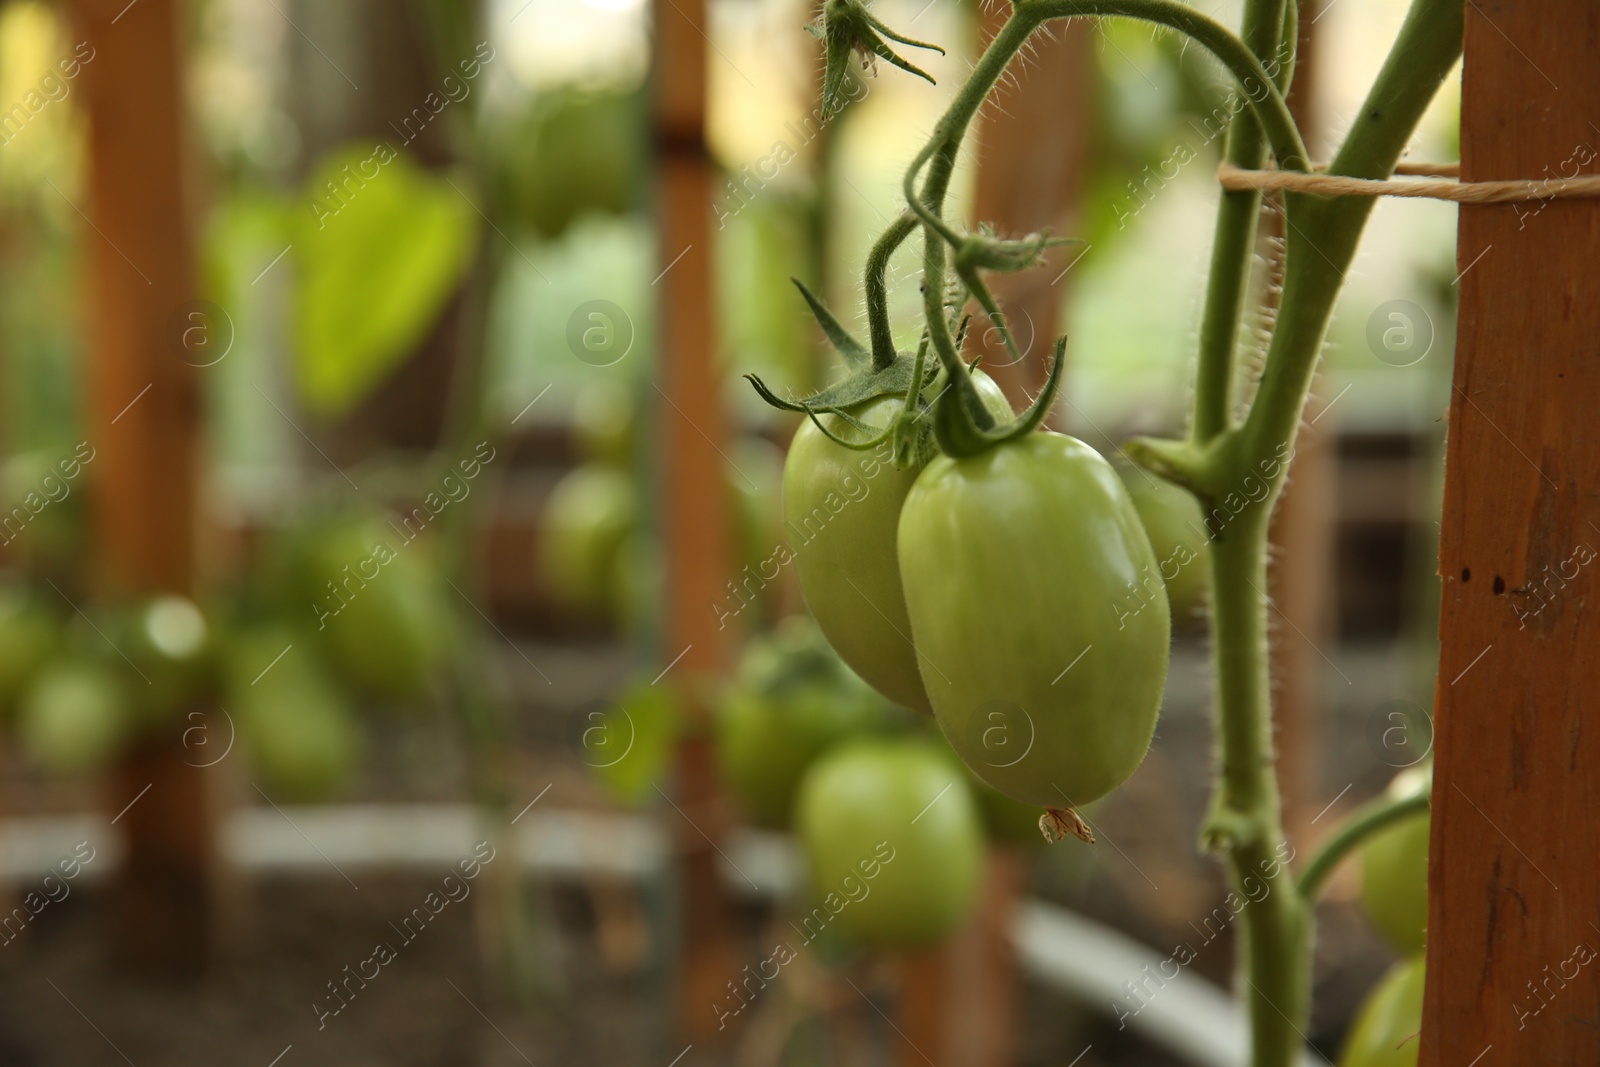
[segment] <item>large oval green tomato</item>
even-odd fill
[[[1150,541],[1160,575],[1165,585],[1173,618],[1181,625],[1194,619],[1204,608],[1209,590],[1209,545],[1202,522],[1202,513],[1198,503],[1186,490],[1131,466],[1119,470]]]
[[[1152,549],[1119,477],[1098,453],[1074,437],[1037,432],[963,460],[940,456],[928,465],[906,498],[899,525],[899,556],[909,614],[927,694],[949,743],[980,778],[1017,799],[1043,807],[1080,807],[1108,793],[1135,771],[1149,747],[1163,693],[1169,654],[1170,620],[1164,589],[1132,591],[1155,568]]]
[[[51,773],[70,774],[86,772],[106,765],[128,736],[132,719],[125,690],[111,669],[93,660],[69,655],[46,664],[21,696],[18,712],[17,731],[22,747],[36,763]]]
[[[1407,954],[1422,951],[1427,913],[1427,879],[1430,818],[1423,813],[1384,828],[1369,839],[1362,851],[1361,902],[1370,921],[1398,953]],[[1387,793],[1397,800],[1431,788],[1431,775],[1427,768],[1419,767],[1403,771],[1391,782]]]
[[[637,808],[657,798],[656,786],[670,778],[683,716],[674,689],[641,679],[612,701],[602,704],[587,713],[581,738],[582,758],[611,797],[623,806]]]
[[[137,667],[147,684],[132,687],[133,703],[143,724],[150,727],[182,714],[204,692],[212,680],[211,644],[207,622],[197,606],[184,596],[163,595],[140,605],[121,627],[125,636],[120,648]]]
[[[361,739],[351,707],[291,632],[264,631],[241,638],[231,656],[229,708],[246,743],[254,769],[271,792],[295,801],[317,800],[332,795],[351,774],[360,761]]]
[[[937,745],[917,739],[872,739],[841,745],[817,761],[803,778],[795,806],[796,825],[807,859],[814,907],[798,924],[809,939],[834,926],[871,946],[899,949],[919,948],[937,942],[959,927],[976,903],[984,859],[984,838],[979,814],[961,773]]]
[[[835,650],[860,676],[892,702],[926,714],[932,711],[918,671],[897,555],[896,532],[902,504],[921,470],[916,467],[894,468],[888,443],[871,452],[852,451],[829,440],[809,419],[801,424],[790,446],[783,474],[783,511],[787,535],[804,601]],[[869,403],[852,414],[869,426],[886,426],[902,407],[903,400],[889,396]],[[1000,417],[1012,417],[1003,393],[987,376],[977,371],[972,375],[987,405]],[[836,416],[822,416],[829,431],[844,440],[868,439]]]
[[[730,690],[717,715],[716,750],[720,775],[747,816],[757,824],[773,827],[788,826],[800,780],[815,758],[846,738],[880,729],[887,723],[883,699],[846,667],[827,645],[809,618],[789,621],[774,636],[752,641],[741,663],[738,683]]]
[[[633,398],[626,385],[611,377],[603,377],[585,384],[576,396],[572,411],[572,430],[579,452],[586,460],[625,466],[633,458],[636,421]]]
[[[308,572],[323,582],[317,597],[317,635],[334,668],[360,691],[386,700],[410,701],[424,694],[444,663],[450,647],[450,608],[443,601],[440,582],[426,544],[410,541],[392,525],[365,518],[338,524],[318,537],[310,557]]]
[[[0,719],[11,714],[23,689],[50,655],[57,642],[58,624],[56,619],[40,605],[21,592],[8,590],[0,594]]]
[[[600,617],[613,611],[617,569],[622,565],[622,549],[639,522],[638,506],[632,482],[624,471],[600,464],[586,464],[569,472],[554,488],[544,508],[540,544],[540,573],[553,598],[562,606]]]
[[[1345,1041],[1337,1067],[1415,1067],[1419,1057],[1419,1042],[1416,1036],[1421,1027],[1424,980],[1424,957],[1420,954],[1394,964],[1359,1008],[1352,1028]]]

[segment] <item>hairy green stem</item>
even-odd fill
[[[1266,591],[1266,527],[1293,452],[1294,440],[1332,309],[1372,205],[1365,199],[1332,200],[1289,194],[1285,198],[1287,244],[1284,288],[1260,386],[1243,424],[1217,432],[1220,446],[1205,459],[1205,493],[1231,519],[1216,530],[1212,561],[1214,599],[1212,620],[1223,774],[1206,829],[1208,840],[1228,847],[1236,883],[1249,877],[1262,849],[1282,840],[1280,806],[1272,768],[1270,698],[1265,639],[1269,604]],[[1390,57],[1331,170],[1362,177],[1386,177],[1461,48],[1462,0],[1415,0]],[[1249,906],[1241,917],[1246,946],[1241,994],[1249,1005],[1253,1067],[1287,1067],[1299,1059],[1302,1027],[1308,1013],[1313,920],[1306,894],[1273,890],[1262,903]],[[1243,501],[1237,514],[1229,500]]]
[[[864,283],[873,367],[877,370],[885,369],[893,362],[896,352],[888,312],[888,290],[886,280],[887,267],[892,255],[916,228],[916,218],[911,212],[903,212],[875,242],[869,254],[864,273]]]
[[[1331,310],[1371,206],[1369,199],[1329,200],[1293,194],[1284,196],[1287,241],[1284,289],[1260,387],[1243,424],[1232,421],[1234,355],[1260,204],[1255,193],[1223,194],[1204,318],[1191,445],[1145,450],[1187,480],[1208,509],[1212,534],[1212,619],[1220,762],[1216,792],[1202,833],[1207,846],[1226,852],[1236,887],[1251,901],[1241,914],[1240,995],[1248,1007],[1253,1067],[1287,1067],[1298,1062],[1309,1008],[1313,909],[1290,872],[1273,757],[1267,646],[1267,533],[1272,507],[1292,455],[1293,441]],[[1015,0],[1013,14],[989,45],[905,177],[906,201],[925,226],[924,305],[931,343],[978,428],[988,429],[944,318],[946,248],[963,240],[943,219],[943,206],[962,137],[981,103],[1034,28],[1050,18],[1112,14],[1151,21],[1183,31],[1213,52],[1236,77],[1252,106],[1230,129],[1226,156],[1238,167],[1260,168],[1270,150],[1284,169],[1307,169],[1309,157],[1275,79],[1287,80],[1294,46],[1284,0],[1247,0],[1242,42],[1214,21],[1173,0]],[[1386,176],[1461,48],[1462,0],[1415,0],[1393,50],[1332,171],[1366,178]]]
[[[1431,791],[1423,790],[1415,794],[1398,799],[1383,796],[1364,806],[1345,820],[1321,845],[1311,859],[1301,870],[1296,883],[1299,894],[1309,904],[1316,903],[1328,878],[1347,855],[1369,837],[1388,826],[1408,818],[1427,815]]]
[[[1258,393],[1242,428],[1246,454],[1262,455],[1293,439],[1333,305],[1373,205],[1373,199],[1356,197],[1325,199],[1302,194],[1285,194],[1285,207],[1288,214],[1286,271],[1278,324],[1274,331]],[[1330,173],[1365,178],[1387,178],[1441,83],[1461,54],[1464,0],[1414,0],[1393,47],[1346,140],[1328,168]]]
[[[1309,164],[1305,146],[1274,79],[1251,49],[1219,23],[1175,0],[1016,0],[1012,14],[988,46],[931,136],[906,173],[904,191],[909,205],[927,227],[923,281],[925,310],[933,346],[964,406],[980,430],[993,425],[964,370],[942,314],[946,244],[959,244],[961,237],[943,219],[943,204],[962,138],[978,108],[1013,57],[1040,23],[1054,19],[1087,16],[1122,16],[1153,22],[1182,31],[1214,54],[1236,76],[1256,118],[1250,124],[1265,135],[1284,168],[1304,170]],[[1270,0],[1280,6],[1270,29],[1274,48],[1282,29],[1281,0]],[[925,165],[928,171],[920,193],[915,188],[917,176]]]
[[[1219,202],[1200,333],[1191,435],[1196,446],[1208,443],[1231,425],[1234,401],[1235,353],[1244,309],[1262,195],[1257,190],[1222,191]],[[1294,39],[1285,33],[1285,0],[1247,0],[1241,26],[1243,43],[1278,74],[1280,91],[1286,92],[1294,55]],[[1266,144],[1261,127],[1252,114],[1242,114],[1229,127],[1224,151],[1228,162],[1243,169],[1260,169],[1266,162]]]

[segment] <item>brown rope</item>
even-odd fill
[[[1232,191],[1289,191],[1327,196],[1389,196],[1436,199],[1471,204],[1497,204],[1600,196],[1600,175],[1584,175],[1571,178],[1460,182],[1458,164],[1403,164],[1396,168],[1396,174],[1428,176],[1419,180],[1366,179],[1315,172],[1309,173],[1278,170],[1245,170],[1225,162],[1219,167],[1218,178],[1223,188]]]

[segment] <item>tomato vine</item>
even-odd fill
[[[1298,875],[1272,860],[1284,841],[1279,793],[1273,765],[1267,649],[1267,532],[1333,308],[1372,206],[1369,198],[1327,198],[1292,192],[1282,196],[1285,237],[1281,296],[1260,379],[1240,418],[1236,353],[1262,204],[1259,191],[1223,191],[1219,201],[1199,340],[1192,420],[1185,440],[1137,439],[1125,449],[1136,462],[1191,492],[1205,510],[1234,499],[1248,478],[1266,482],[1266,491],[1240,504],[1226,528],[1214,532],[1210,557],[1219,763],[1211,806],[1200,832],[1204,848],[1224,854],[1236,883],[1252,872],[1273,871],[1267,891],[1244,910],[1238,987],[1249,1012],[1253,1067],[1285,1067],[1297,1061],[1309,1008],[1314,900],[1332,866],[1371,833],[1416,811],[1423,801],[1381,802],[1344,823]],[[1012,344],[982,272],[1019,270],[1034,265],[1051,240],[1040,233],[1010,240],[957,228],[944,215],[946,195],[964,134],[989,93],[1032,34],[1051,21],[1080,17],[1127,17],[1182,32],[1218,58],[1250,104],[1229,129],[1224,157],[1237,168],[1308,171],[1311,164],[1300,131],[1284,100],[1293,67],[1297,28],[1296,0],[1245,0],[1239,35],[1177,0],[1012,0],[1010,15],[987,46],[904,176],[906,208],[874,243],[864,275],[871,356],[812,298],[813,310],[852,368],[852,378],[810,398],[781,404],[808,414],[839,413],[898,388],[905,403],[884,435],[895,434],[897,460],[910,461],[914,424],[930,409],[937,447],[955,457],[968,456],[1033,429],[1050,405],[1060,364],[1060,345],[1047,387],[1029,411],[1003,426],[985,406],[959,353],[960,308],[972,297]],[[1429,102],[1461,53],[1464,0],[1414,0],[1389,55],[1328,172],[1362,179],[1388,177]],[[927,76],[894,54],[884,39],[931,48],[893,32],[856,0],[828,0],[823,13],[829,84],[836,84],[852,50],[874,53],[913,73]],[[914,354],[896,353],[888,319],[886,267],[891,256],[919,227],[922,231],[924,337]],[[946,273],[953,262],[957,279],[953,301]],[[930,347],[939,363],[932,373],[925,362]]]

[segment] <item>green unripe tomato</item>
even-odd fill
[[[581,738],[583,762],[590,767],[606,792],[618,803],[635,809],[659,798],[655,787],[669,778],[683,717],[672,687],[647,681],[637,682],[608,705],[589,711]]]
[[[632,460],[636,427],[636,420],[633,400],[627,386],[612,377],[603,377],[588,383],[577,393],[572,412],[572,429],[579,452],[586,460],[624,466]]]
[[[365,694],[390,701],[407,702],[423,696],[442,667],[451,645],[451,608],[444,602],[439,577],[425,541],[408,540],[398,527],[365,517],[340,522],[318,535],[308,561],[308,574],[321,583],[315,598],[318,646],[341,677]]]
[[[1373,835],[1362,848],[1361,901],[1366,915],[1395,951],[1403,955],[1422,951],[1427,913],[1427,879],[1430,818],[1424,812],[1390,825]],[[1389,785],[1388,794],[1397,800],[1431,788],[1431,765],[1403,770]]]
[[[125,639],[118,644],[148,683],[131,688],[134,706],[142,723],[150,727],[179,716],[203,695],[214,679],[210,633],[205,617],[193,602],[182,596],[166,595],[154,598],[136,608],[123,625]]]
[[[67,775],[93,771],[108,764],[130,733],[132,714],[124,687],[111,669],[93,660],[67,655],[47,663],[23,693],[18,710],[17,731],[22,748],[40,766],[51,773]]]
[[[984,839],[980,816],[963,777],[939,746],[918,739],[872,739],[839,746],[817,762],[803,778],[795,809],[797,830],[807,858],[814,908],[798,924],[809,933],[834,925],[869,946],[910,950],[936,943],[959,927],[976,903],[984,859]]]
[[[540,546],[540,573],[553,598],[564,607],[599,617],[611,615],[624,546],[639,523],[639,510],[633,484],[624,471],[604,465],[586,464],[566,474],[553,490],[544,508]]]
[[[716,750],[720,775],[746,815],[759,826],[788,827],[799,781],[817,757],[845,739],[885,728],[888,710],[879,696],[842,663],[810,620],[802,616],[785,621],[773,635],[751,641],[741,661],[737,680],[720,707],[716,722]]]
[[[922,676],[937,719],[952,747],[981,779],[1015,799],[1042,807],[1079,807],[1105,795],[1133,773],[1149,749],[1169,665],[1170,619],[1164,590],[1129,592],[1155,566],[1152,550],[1127,492],[1111,466],[1091,447],[1066,435],[1036,432],[962,460],[941,456],[930,463],[906,498],[899,525],[900,565]]]
[[[1338,1067],[1415,1067],[1419,1058],[1419,1041],[1416,1035],[1421,1028],[1424,985],[1424,957],[1420,954],[1394,964],[1368,996],[1359,1009],[1338,1061]]]
[[[20,694],[55,649],[58,639],[58,622],[48,611],[22,592],[9,590],[0,594],[0,718],[8,717],[14,710]]]
[[[809,419],[801,424],[790,446],[783,474],[783,508],[786,531],[804,601],[835,650],[862,678],[895,704],[928,714],[932,709],[918,671],[899,564],[896,534],[902,505],[920,468],[895,469],[889,444],[869,452],[852,451],[829,440]],[[886,426],[902,408],[903,400],[891,397],[872,401],[852,414],[869,426]],[[972,376],[985,402],[999,418],[1013,417],[1003,394],[988,376],[976,371]],[[830,432],[844,440],[857,441],[868,439],[836,416],[822,416]]]
[[[1174,621],[1181,625],[1194,619],[1204,610],[1209,591],[1209,546],[1198,502],[1184,489],[1132,467],[1118,468],[1154,551],[1158,572],[1165,585]]]
[[[269,630],[247,635],[237,643],[230,657],[229,706],[250,754],[252,766],[270,793],[295,801],[322,800],[334,794],[359,765],[362,741],[351,707],[301,641],[292,632]],[[297,647],[283,652],[293,642]]]

